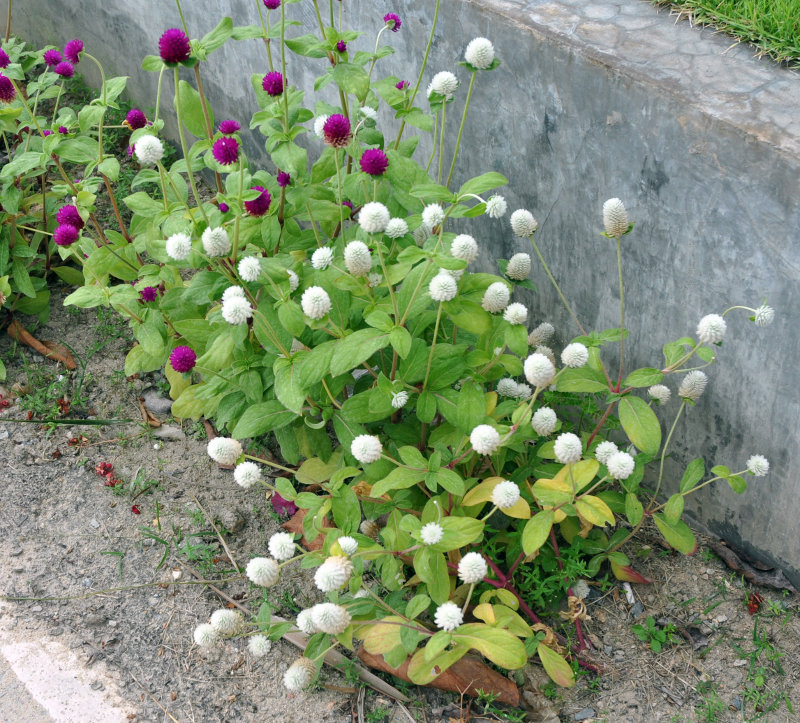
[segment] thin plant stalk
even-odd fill
[[[261,6],[261,0],[255,0],[258,11],[259,17],[263,32],[263,37],[266,48],[268,60],[268,64],[270,71],[274,71],[273,59],[272,58],[269,34],[269,9],[267,13],[267,20],[265,24]]]
[[[432,359],[435,348],[442,311],[443,302],[440,301],[438,307],[437,314],[431,347],[427,364],[425,377],[423,382],[422,391],[426,389],[430,373],[432,363]]]
[[[101,76],[102,100],[103,105],[106,105],[107,90],[106,87],[106,80],[104,70],[99,61],[92,55],[84,51],[83,55],[93,61],[98,68]],[[102,162],[103,158],[103,122],[104,116],[101,116],[98,125],[98,163]]]
[[[174,70],[175,102],[179,135],[183,154],[186,164],[188,178],[195,202],[203,217],[208,226],[209,220],[200,200],[192,170],[181,115],[180,95],[178,91],[179,87],[179,70],[177,66]]]
[[[449,187],[450,181],[451,181],[459,151],[462,135],[473,90],[477,72],[472,72],[466,100],[458,133],[456,143],[450,168],[445,187]]]
[[[624,365],[624,349],[625,313],[624,288],[622,274],[621,249],[621,237],[617,235],[616,239],[617,261],[619,282],[620,302],[620,326],[621,330],[620,341],[620,348],[619,369],[617,383],[615,391],[619,392],[622,381]]]
[[[11,29],[12,9],[12,0],[8,0],[7,20],[5,39],[6,44],[9,41]]]
[[[438,168],[437,183],[441,184],[444,146],[444,136],[446,116],[446,111],[447,103],[445,103],[442,109],[442,113],[440,130],[439,149]]]
[[[648,506],[648,510],[652,506],[656,499],[662,483],[664,462],[668,448],[680,417],[686,405],[686,400],[683,399],[680,406],[663,447],[659,467],[659,474],[656,487]]]
[[[532,234],[529,238],[534,249],[547,275],[558,295],[560,299],[581,332],[585,336],[586,332],[569,304],[563,294],[558,284],[553,276],[540,251],[533,235]]]
[[[234,237],[232,261],[234,265],[236,262],[236,257],[239,244],[240,220],[242,213],[243,179],[244,171],[242,158],[240,156],[239,161],[239,179],[237,199],[237,205],[238,211],[234,223]]]
[[[199,69],[199,64],[194,66],[194,72],[206,129],[207,138],[210,143],[213,139],[213,128],[211,123],[207,100],[204,91]],[[221,177],[219,172],[215,170],[215,178],[217,189],[220,194],[223,192]]]

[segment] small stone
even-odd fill
[[[21,555],[23,551],[21,547],[17,547],[17,548],[12,549],[10,553],[9,552],[10,556],[15,557]]]
[[[82,585],[85,587],[90,587],[94,583],[93,582],[92,578],[87,577],[82,580]]]
[[[22,566],[13,568],[13,572],[17,573],[21,573],[24,571],[24,567],[20,567]]]
[[[97,614],[90,614],[85,617],[84,621],[86,625],[97,626],[105,624],[106,619],[103,615]]]
[[[742,708],[742,699],[738,696],[737,696],[732,700],[731,705],[735,710],[741,710]]]
[[[63,629],[59,627],[54,627],[48,631],[48,634],[52,636],[58,636],[62,635],[63,631]]]
[[[32,613],[33,612],[41,612],[43,609],[41,605],[36,605],[31,608]]]
[[[610,645],[607,645],[603,646],[604,653],[607,655],[611,655],[613,652],[613,647]]]
[[[179,427],[172,425],[163,425],[157,428],[153,432],[153,436],[164,441],[181,441],[186,439],[186,435],[184,433]]]
[[[169,414],[173,403],[172,400],[160,397],[155,390],[151,389],[144,393],[143,398],[145,407],[154,414]]]
[[[97,529],[100,527],[100,523],[95,519],[94,518],[90,520],[90,525],[93,529]]]
[[[716,619],[715,617],[715,622],[718,624],[722,624],[728,621],[728,617],[725,615],[719,615]]]
[[[642,615],[644,611],[644,607],[641,602],[637,600],[631,608],[630,612],[631,616],[635,619]]]
[[[98,681],[95,681],[90,684],[90,688],[97,691],[105,689],[104,688],[104,686],[102,682]]]
[[[109,627],[116,627],[118,624],[118,622],[114,620],[109,620],[108,623],[107,623]]]
[[[0,429],[0,441],[4,441],[9,439],[9,433],[7,430],[3,428],[4,429]]]
[[[594,709],[588,707],[572,715],[572,721],[583,721],[594,717],[595,713]]]

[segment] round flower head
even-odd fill
[[[478,70],[486,70],[492,65],[495,55],[495,50],[493,44],[487,39],[483,37],[477,37],[470,41],[465,52],[465,61]]]
[[[162,142],[155,135],[144,135],[137,140],[134,152],[138,161],[143,165],[148,165],[153,164],[161,160],[164,154],[164,148]]]
[[[147,286],[139,291],[141,301],[144,303],[154,301],[158,296],[158,292],[157,288],[151,286]]]
[[[283,77],[281,73],[277,71],[266,73],[262,81],[262,89],[269,95],[274,97],[279,96],[283,93]]]
[[[53,239],[56,244],[60,246],[69,246],[78,240],[80,232],[77,228],[69,224],[61,224],[55,230]]]
[[[407,403],[409,399],[409,394],[406,390],[402,390],[392,394],[391,406],[395,409],[400,409],[404,407]]]
[[[314,269],[319,270],[324,270],[332,263],[334,256],[333,250],[327,247],[321,247],[314,251],[311,258],[311,262]]]
[[[234,481],[243,488],[248,488],[261,481],[261,469],[257,464],[251,461],[244,461],[237,465],[234,471]]]
[[[180,233],[171,235],[166,241],[166,253],[175,260],[185,260],[190,255],[192,248],[192,244],[191,239],[185,234]]]
[[[486,202],[486,209],[485,213],[491,218],[501,218],[507,211],[507,204],[503,196],[497,195],[492,195]]]
[[[562,363],[565,367],[576,368],[582,367],[588,362],[589,354],[587,347],[579,342],[575,342],[570,344],[563,349],[561,356]]]
[[[627,232],[629,225],[628,215],[624,205],[620,199],[616,198],[611,198],[604,203],[603,208],[603,221],[606,234],[612,237],[620,237]]]
[[[234,297],[223,303],[221,312],[224,320],[230,324],[235,325],[245,324],[253,315],[253,310],[250,304],[246,298],[238,297]]]
[[[683,399],[695,401],[700,398],[703,393],[708,381],[707,375],[703,371],[696,370],[688,373],[684,378],[679,386],[678,395]]]
[[[465,583],[476,583],[481,581],[487,574],[487,565],[481,554],[477,552],[468,552],[463,556],[458,565],[458,577]]]
[[[331,310],[331,301],[329,296],[325,290],[319,286],[311,286],[304,291],[301,298],[301,306],[304,314],[313,320],[318,320],[323,318]]]
[[[669,400],[671,396],[671,392],[669,388],[664,385],[658,384],[651,386],[648,390],[648,394],[650,398],[662,405],[666,404]]]
[[[315,605],[312,609],[312,619],[317,629],[321,632],[333,635],[337,635],[345,631],[350,624],[351,620],[351,616],[345,608],[333,603],[327,602]]]
[[[342,148],[347,146],[350,141],[352,135],[350,122],[348,118],[340,114],[331,114],[325,121],[323,127],[323,135],[325,142],[335,148]]]
[[[515,397],[525,400],[530,398],[533,392],[532,388],[528,384],[521,383],[517,385]]]
[[[520,491],[518,485],[512,481],[508,480],[504,480],[494,487],[491,498],[492,503],[500,509],[506,509],[514,506],[520,498]]]
[[[69,129],[65,126],[61,125],[63,126],[59,126],[58,130],[59,134],[65,135],[69,133]]]
[[[213,228],[209,227],[202,232],[201,240],[206,253],[211,257],[219,257],[227,255],[231,248],[231,244],[226,230],[222,227]]]
[[[326,559],[320,567],[316,570],[314,578],[315,584],[321,591],[326,593],[340,588],[346,584],[350,577],[353,571],[353,564],[346,556],[331,556]]]
[[[752,455],[747,461],[747,469],[750,474],[758,477],[765,476],[769,471],[769,462],[763,455]]]
[[[450,601],[447,601],[439,606],[436,611],[434,618],[435,625],[445,631],[453,631],[463,623],[463,617],[460,606]]]
[[[627,479],[634,472],[635,463],[634,458],[626,452],[622,451],[617,451],[610,456],[606,463],[609,473],[613,478],[621,480]]]
[[[512,325],[521,325],[527,323],[528,310],[522,303],[512,303],[507,306],[504,312],[504,319]]]
[[[43,55],[43,59],[45,63],[49,68],[53,68],[61,62],[62,62],[63,58],[61,54],[58,50],[54,49],[50,49],[45,51]]]
[[[478,245],[474,237],[466,234],[460,234],[454,238],[451,244],[450,251],[452,256],[470,263],[476,259],[478,255]]]
[[[554,448],[556,459],[563,464],[571,464],[579,461],[582,453],[582,444],[579,437],[571,433],[562,433],[556,440]]]
[[[510,302],[510,293],[508,288],[504,282],[493,282],[485,291],[481,304],[483,309],[492,313],[498,313],[504,310]]]
[[[775,309],[765,304],[763,304],[755,310],[754,319],[755,324],[760,327],[764,327],[770,325],[773,321],[775,313]]]
[[[401,80],[395,85],[396,89],[401,90],[401,91],[406,89],[410,86],[408,80]]]
[[[194,631],[193,637],[195,644],[202,648],[210,647],[216,644],[219,639],[218,633],[210,623],[204,623],[197,626]]]
[[[254,282],[261,276],[261,264],[259,258],[255,257],[246,257],[241,259],[238,265],[238,273],[243,280],[249,282]]]
[[[147,122],[145,114],[140,109],[133,108],[126,114],[125,123],[131,130],[136,130],[146,126]]]
[[[301,691],[310,685],[316,674],[316,667],[313,661],[305,657],[301,657],[294,662],[287,670],[284,675],[283,681],[286,689],[292,692],[297,692]]]
[[[230,165],[236,163],[239,157],[239,143],[235,138],[226,136],[216,140],[213,145],[212,150],[212,154],[215,160],[222,165]]]
[[[291,175],[283,171],[279,171],[276,176],[276,180],[279,187],[284,188],[291,184]]]
[[[236,297],[244,299],[245,295],[243,288],[239,286],[231,286],[226,289],[223,293],[221,299],[223,304],[227,302],[232,298]]]
[[[360,160],[360,166],[362,171],[373,176],[380,176],[387,170],[389,161],[385,153],[379,149],[369,149],[364,152]]]
[[[550,407],[540,407],[533,415],[531,422],[533,429],[541,436],[548,436],[554,432],[557,425],[557,415]]]
[[[441,205],[433,203],[426,206],[422,213],[422,222],[432,229],[434,229],[442,224],[445,218],[444,210]]]
[[[722,341],[725,335],[726,329],[726,323],[722,316],[715,314],[710,314],[703,317],[699,322],[696,333],[700,341],[707,344],[718,343]]]
[[[420,528],[420,538],[425,545],[434,545],[441,541],[444,531],[440,524],[433,522],[429,522]]]
[[[239,131],[241,128],[240,124],[236,120],[232,120],[224,120],[219,123],[219,132],[224,135],[231,135]]]
[[[548,358],[555,367],[556,361],[555,354],[551,348],[547,346],[543,345],[538,345],[534,350],[535,353],[541,354]]]
[[[493,454],[500,445],[500,435],[491,425],[482,424],[475,427],[470,434],[470,442],[473,449],[480,454],[487,455]]]
[[[330,116],[328,115],[322,115],[315,118],[314,125],[314,131],[315,135],[319,138],[324,138],[324,126]]]
[[[392,218],[388,223],[384,232],[389,238],[394,239],[400,238],[409,233],[409,229],[405,220],[401,218]]]
[[[382,283],[383,279],[382,275],[376,272],[372,272],[367,275],[367,283],[370,288],[374,288],[378,286]]]
[[[350,216],[352,216],[354,210],[354,206],[353,203],[349,200],[343,200],[340,206],[348,208]]]
[[[76,38],[67,42],[64,49],[64,57],[73,64],[79,63],[80,59],[80,54],[84,48],[84,44],[82,40]]]
[[[255,584],[264,587],[268,587],[272,586],[278,582],[280,575],[280,570],[277,562],[271,558],[261,557],[251,558],[246,567],[246,574],[249,580]]]
[[[365,519],[361,524],[359,528],[360,532],[366,536],[376,541],[381,529],[380,525],[375,520]]]
[[[273,10],[278,8],[281,4],[281,0],[263,0],[264,6],[269,10]]]
[[[377,111],[373,108],[367,105],[358,108],[358,112],[366,119],[373,120],[377,120]]]
[[[56,74],[64,78],[72,78],[74,75],[74,66],[70,63],[66,61],[61,61],[63,62],[57,64],[53,69]]]
[[[358,549],[358,542],[353,537],[347,536],[338,537],[337,543],[338,542],[340,548],[345,555],[350,556],[356,553]]]
[[[383,18],[384,22],[390,30],[394,32],[398,32],[402,25],[402,21],[398,15],[394,13],[388,13]]]
[[[180,63],[188,60],[191,50],[189,38],[181,29],[176,28],[172,28],[165,31],[161,36],[159,40],[159,50],[162,60],[166,63]]]
[[[445,273],[440,272],[432,279],[429,285],[429,293],[432,299],[437,302],[442,302],[451,300],[457,295],[457,282],[453,277]]]
[[[503,378],[497,384],[496,390],[499,396],[508,397],[517,397],[517,382],[509,378]]]
[[[535,347],[540,345],[547,344],[554,335],[554,328],[549,322],[543,322],[530,333],[528,337],[528,344]]]
[[[528,211],[524,209],[518,209],[511,214],[510,221],[511,227],[514,234],[519,237],[529,237],[533,235],[538,228],[538,223],[532,214]]]
[[[386,206],[379,202],[369,202],[364,205],[359,214],[359,223],[362,229],[368,233],[380,233],[385,230],[390,220],[390,215]]]
[[[603,441],[595,448],[595,458],[600,462],[607,465],[610,458],[619,451],[617,445],[610,441]]]
[[[535,352],[526,358],[523,367],[525,376],[528,382],[535,387],[544,387],[549,386],[556,374],[555,368],[551,361],[543,354]]]
[[[238,440],[224,437],[216,437],[209,441],[207,447],[207,454],[216,462],[223,465],[234,465],[243,452],[242,447]]]
[[[243,622],[242,614],[235,610],[224,609],[220,609],[213,612],[209,621],[211,625],[220,636],[230,636],[235,634],[240,628]]]
[[[344,255],[345,264],[349,272],[355,276],[362,276],[368,274],[372,266],[372,258],[368,247],[362,241],[350,241],[345,248]],[[360,220],[364,221],[364,209]]]
[[[254,658],[262,657],[268,654],[271,649],[272,642],[263,634],[256,634],[248,638],[248,651]]]
[[[189,347],[184,345],[175,347],[169,357],[169,361],[174,371],[181,373],[189,372],[195,365],[196,361],[196,353]]]
[[[382,445],[378,437],[376,436],[362,434],[354,438],[351,444],[351,453],[357,460],[363,464],[370,464],[380,459],[382,451]]]
[[[5,68],[12,62],[6,51],[0,48],[0,68]]]
[[[220,212],[224,214],[228,212],[229,208],[228,204],[224,203],[225,202],[220,202],[218,206]]]
[[[290,293],[296,290],[299,286],[300,281],[298,276],[292,269],[287,269],[287,273],[289,280]]]
[[[345,42],[341,40],[337,42],[336,46],[336,50],[340,53],[345,53],[347,50],[347,46]]]
[[[510,278],[516,280],[523,280],[527,278],[531,269],[531,258],[529,254],[525,253],[517,253],[512,256],[508,263],[506,270],[506,275]]]
[[[56,214],[56,220],[58,224],[69,224],[74,226],[79,229],[83,228],[84,224],[76,206],[70,204],[60,207]]]
[[[294,538],[292,534],[285,532],[279,532],[272,535],[268,543],[268,549],[273,558],[279,561],[286,561],[294,557],[295,551],[295,547]]]
[[[442,71],[434,75],[434,76],[427,89],[427,97],[430,98],[434,92],[443,97],[448,101],[452,100],[459,83],[455,75],[448,71]]]
[[[257,217],[265,215],[269,209],[271,201],[271,197],[268,191],[261,186],[254,186],[249,189],[260,191],[260,195],[254,199],[244,202],[244,208],[249,215]]]
[[[307,635],[312,635],[318,632],[316,626],[313,621],[312,608],[302,610],[298,615],[296,622],[298,628]]]

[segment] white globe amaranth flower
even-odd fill
[[[259,258],[250,256],[252,257],[245,257],[240,260],[238,266],[238,272],[240,276],[244,281],[251,282],[257,281],[261,274],[261,264]]]
[[[358,542],[352,536],[341,536],[337,541],[342,552],[349,557],[356,553],[358,549]]]
[[[556,375],[556,371],[552,362],[543,354],[535,352],[527,357],[523,365],[524,374],[528,382],[535,387],[545,387],[550,385]]]
[[[461,559],[458,565],[458,576],[463,582],[468,584],[480,582],[487,574],[487,565],[481,554],[477,552],[467,552]]]
[[[510,221],[512,231],[517,237],[526,238],[532,236],[538,228],[538,223],[532,214],[527,209],[518,209],[511,214]]]
[[[330,115],[322,115],[315,118],[313,126],[315,135],[320,139],[324,139],[324,126],[328,119]]]
[[[465,59],[467,63],[480,70],[487,70],[492,64],[495,57],[495,50],[491,41],[483,37],[477,37],[469,42],[465,52]]]
[[[272,586],[278,582],[280,575],[280,569],[277,561],[271,558],[259,557],[250,559],[246,567],[246,574],[249,580],[255,584],[264,587],[268,587]]]
[[[505,215],[507,211],[507,203],[502,195],[492,195],[486,202],[486,209],[485,213],[491,218],[497,219]]]
[[[465,234],[460,234],[455,237],[451,243],[450,252],[452,256],[470,263],[476,259],[478,255],[478,245],[475,239],[471,235]]]
[[[192,243],[190,237],[183,233],[178,233],[170,236],[166,241],[166,253],[173,259],[178,261],[185,260],[190,254],[192,250]]]
[[[235,325],[244,324],[253,316],[253,310],[248,300],[243,297],[234,296],[223,302],[221,311],[223,319],[230,324]]]
[[[256,463],[249,461],[244,461],[237,465],[234,471],[234,480],[237,484],[246,489],[261,481],[261,468]]]
[[[520,399],[525,400],[530,398],[533,392],[532,388],[528,384],[522,383],[518,383],[516,393],[514,396]]]
[[[491,500],[494,505],[501,509],[507,509],[514,506],[520,498],[520,491],[518,485],[512,481],[508,480],[504,480],[496,485],[492,491]]]
[[[329,296],[325,290],[319,286],[311,286],[304,291],[301,297],[301,307],[304,314],[313,320],[318,320],[323,318],[331,310],[331,301]]]
[[[339,589],[347,583],[353,571],[353,564],[346,556],[329,556],[316,571],[314,578],[316,587],[325,593]]]
[[[193,636],[194,641],[199,647],[204,648],[210,647],[216,644],[219,640],[219,636],[217,632],[210,623],[204,623],[197,626],[194,631]]]
[[[409,233],[408,223],[403,218],[391,218],[386,226],[384,233],[388,237],[392,239],[401,238]]]
[[[448,274],[440,272],[432,278],[429,287],[429,293],[432,299],[437,302],[443,302],[452,300],[457,295],[457,282],[453,277]]]
[[[370,464],[380,459],[382,451],[382,445],[380,439],[376,436],[363,434],[356,437],[352,440],[350,451],[354,458],[363,464]]]
[[[760,477],[767,475],[769,471],[769,462],[766,457],[759,455],[753,455],[747,459],[747,469],[749,473],[755,476]]]
[[[627,212],[623,203],[619,198],[611,198],[606,201],[603,206],[603,221],[606,233],[612,237],[620,237],[626,233],[629,227],[629,221]]]
[[[707,344],[718,343],[724,339],[727,325],[723,317],[716,314],[710,314],[703,317],[699,323],[696,332],[700,341]]]
[[[290,293],[295,291],[299,286],[300,280],[297,274],[291,269],[287,269],[287,274],[289,278],[289,283]]]
[[[517,397],[517,383],[515,380],[509,378],[505,378],[498,381],[496,389],[499,396],[508,397]]]
[[[314,605],[311,610],[313,622],[319,631],[325,633],[333,635],[337,635],[343,632],[350,625],[351,617],[347,610],[343,606],[328,602]]]
[[[359,112],[366,118],[374,121],[377,117],[377,111],[371,107],[364,105],[359,108]]]
[[[534,349],[534,353],[542,354],[549,359],[551,363],[555,366],[556,362],[556,358],[554,352],[550,347],[543,345],[539,345]]]
[[[263,634],[256,634],[248,638],[248,650],[251,655],[256,658],[265,656],[270,652],[272,645],[271,641]]]
[[[620,480],[627,479],[633,473],[635,466],[634,458],[626,452],[622,451],[617,451],[609,457],[606,463],[609,473],[614,478]]]
[[[441,541],[444,531],[441,525],[436,522],[429,522],[420,528],[420,538],[425,545],[434,545]]]
[[[509,260],[506,270],[506,275],[510,278],[516,280],[523,280],[527,278],[531,270],[531,258],[529,254],[521,252],[513,255]]]
[[[286,532],[279,532],[272,535],[268,543],[268,549],[273,558],[281,562],[286,561],[294,557],[295,551],[295,544],[293,535]]]
[[[220,636],[231,636],[237,633],[243,624],[243,617],[237,610],[220,609],[213,612],[209,621],[211,625]]]
[[[297,617],[296,622],[297,627],[304,633],[308,635],[312,635],[319,632],[313,620],[313,608],[305,609],[300,612]]]
[[[430,98],[433,93],[437,93],[442,96],[448,101],[452,99],[459,84],[458,80],[454,74],[448,71],[442,71],[435,74],[427,89],[427,97]]]
[[[504,311],[510,300],[510,291],[504,282],[493,282],[485,291],[481,304],[483,309],[491,313],[498,313]]]
[[[603,441],[595,448],[595,458],[602,464],[607,464],[610,457],[619,451],[617,445],[610,441]]]
[[[438,607],[434,616],[434,622],[439,628],[445,631],[453,631],[463,623],[463,617],[461,609],[458,605],[451,601],[447,601]]]
[[[648,388],[648,395],[661,406],[667,403],[671,397],[671,390],[663,384],[657,384]]]
[[[433,229],[439,226],[444,222],[445,216],[445,212],[441,205],[434,203],[425,206],[422,213],[422,222]]]
[[[285,688],[291,692],[298,692],[308,687],[313,680],[316,674],[316,667],[313,661],[305,657],[301,657],[294,662],[287,670],[284,674],[283,682]]]
[[[224,304],[234,297],[238,297],[243,299],[246,298],[244,290],[241,286],[231,286],[226,289],[223,293],[221,299],[222,303]]]
[[[561,357],[562,364],[566,367],[575,368],[583,367],[588,361],[589,357],[589,353],[586,346],[578,342],[574,342],[565,347],[562,352]]]
[[[775,310],[771,307],[765,304],[763,304],[755,310],[754,317],[754,323],[760,327],[765,327],[769,325],[773,322],[775,314]]]
[[[487,455],[493,454],[500,445],[501,438],[498,431],[486,424],[482,424],[475,427],[470,434],[470,442],[473,449],[480,454]]]
[[[209,227],[203,231],[201,238],[202,244],[207,255],[211,257],[221,257],[226,255],[231,249],[231,243],[226,230],[222,227],[213,228]]]
[[[372,265],[372,259],[370,251],[366,244],[360,241],[355,240],[348,243],[344,251],[344,260],[348,271],[355,276],[363,276],[370,272]]]
[[[163,158],[164,154],[164,146],[160,139],[153,135],[143,135],[138,139],[134,145],[134,152],[140,164],[145,165],[155,164]]]
[[[572,433],[563,433],[555,440],[554,451],[557,460],[563,464],[570,464],[578,462],[581,458],[582,452],[582,444],[580,438]]]
[[[334,256],[333,250],[327,247],[320,247],[313,252],[311,259],[312,267],[317,270],[324,270],[332,263]]]
[[[359,214],[359,224],[364,231],[368,233],[382,233],[386,228],[390,220],[390,215],[388,210],[385,205],[379,202],[369,202],[364,205]]]
[[[391,406],[395,409],[400,409],[404,407],[407,403],[409,399],[409,392],[405,390],[400,391],[392,394]]]
[[[554,410],[548,407],[541,407],[533,414],[531,422],[533,429],[541,436],[548,436],[554,432],[557,425],[557,416]]]
[[[527,323],[528,312],[527,308],[521,303],[516,302],[508,305],[504,312],[504,319],[512,325],[521,325]]]
[[[370,519],[364,519],[359,528],[360,532],[366,536],[374,540],[377,540],[381,529],[381,527],[377,521]]]
[[[707,375],[703,371],[696,370],[690,372],[685,376],[680,385],[678,391],[678,395],[683,399],[694,401],[700,398],[704,391],[708,381]]]
[[[367,283],[370,288],[374,288],[378,286],[382,283],[383,279],[382,275],[376,272],[372,272],[367,275]]]
[[[220,464],[227,465],[234,465],[243,452],[242,447],[238,440],[224,437],[216,437],[209,441],[207,447],[207,453],[213,460]]]
[[[542,322],[529,334],[528,339],[529,345],[534,347],[546,344],[551,340],[555,332],[554,327],[548,322]]]

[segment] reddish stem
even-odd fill
[[[577,653],[590,647],[583,635],[582,627],[579,619],[575,618],[574,623],[579,644]],[[550,533],[550,538],[556,557],[559,569],[563,571],[563,562],[560,555],[560,551],[557,542],[554,530],[552,527]],[[568,596],[573,596],[573,592],[570,586],[567,590]],[[568,578],[564,578],[566,582]]]
[[[516,560],[509,569],[505,577],[509,580],[513,577],[514,572],[525,557],[524,551],[520,553],[520,554]]]

